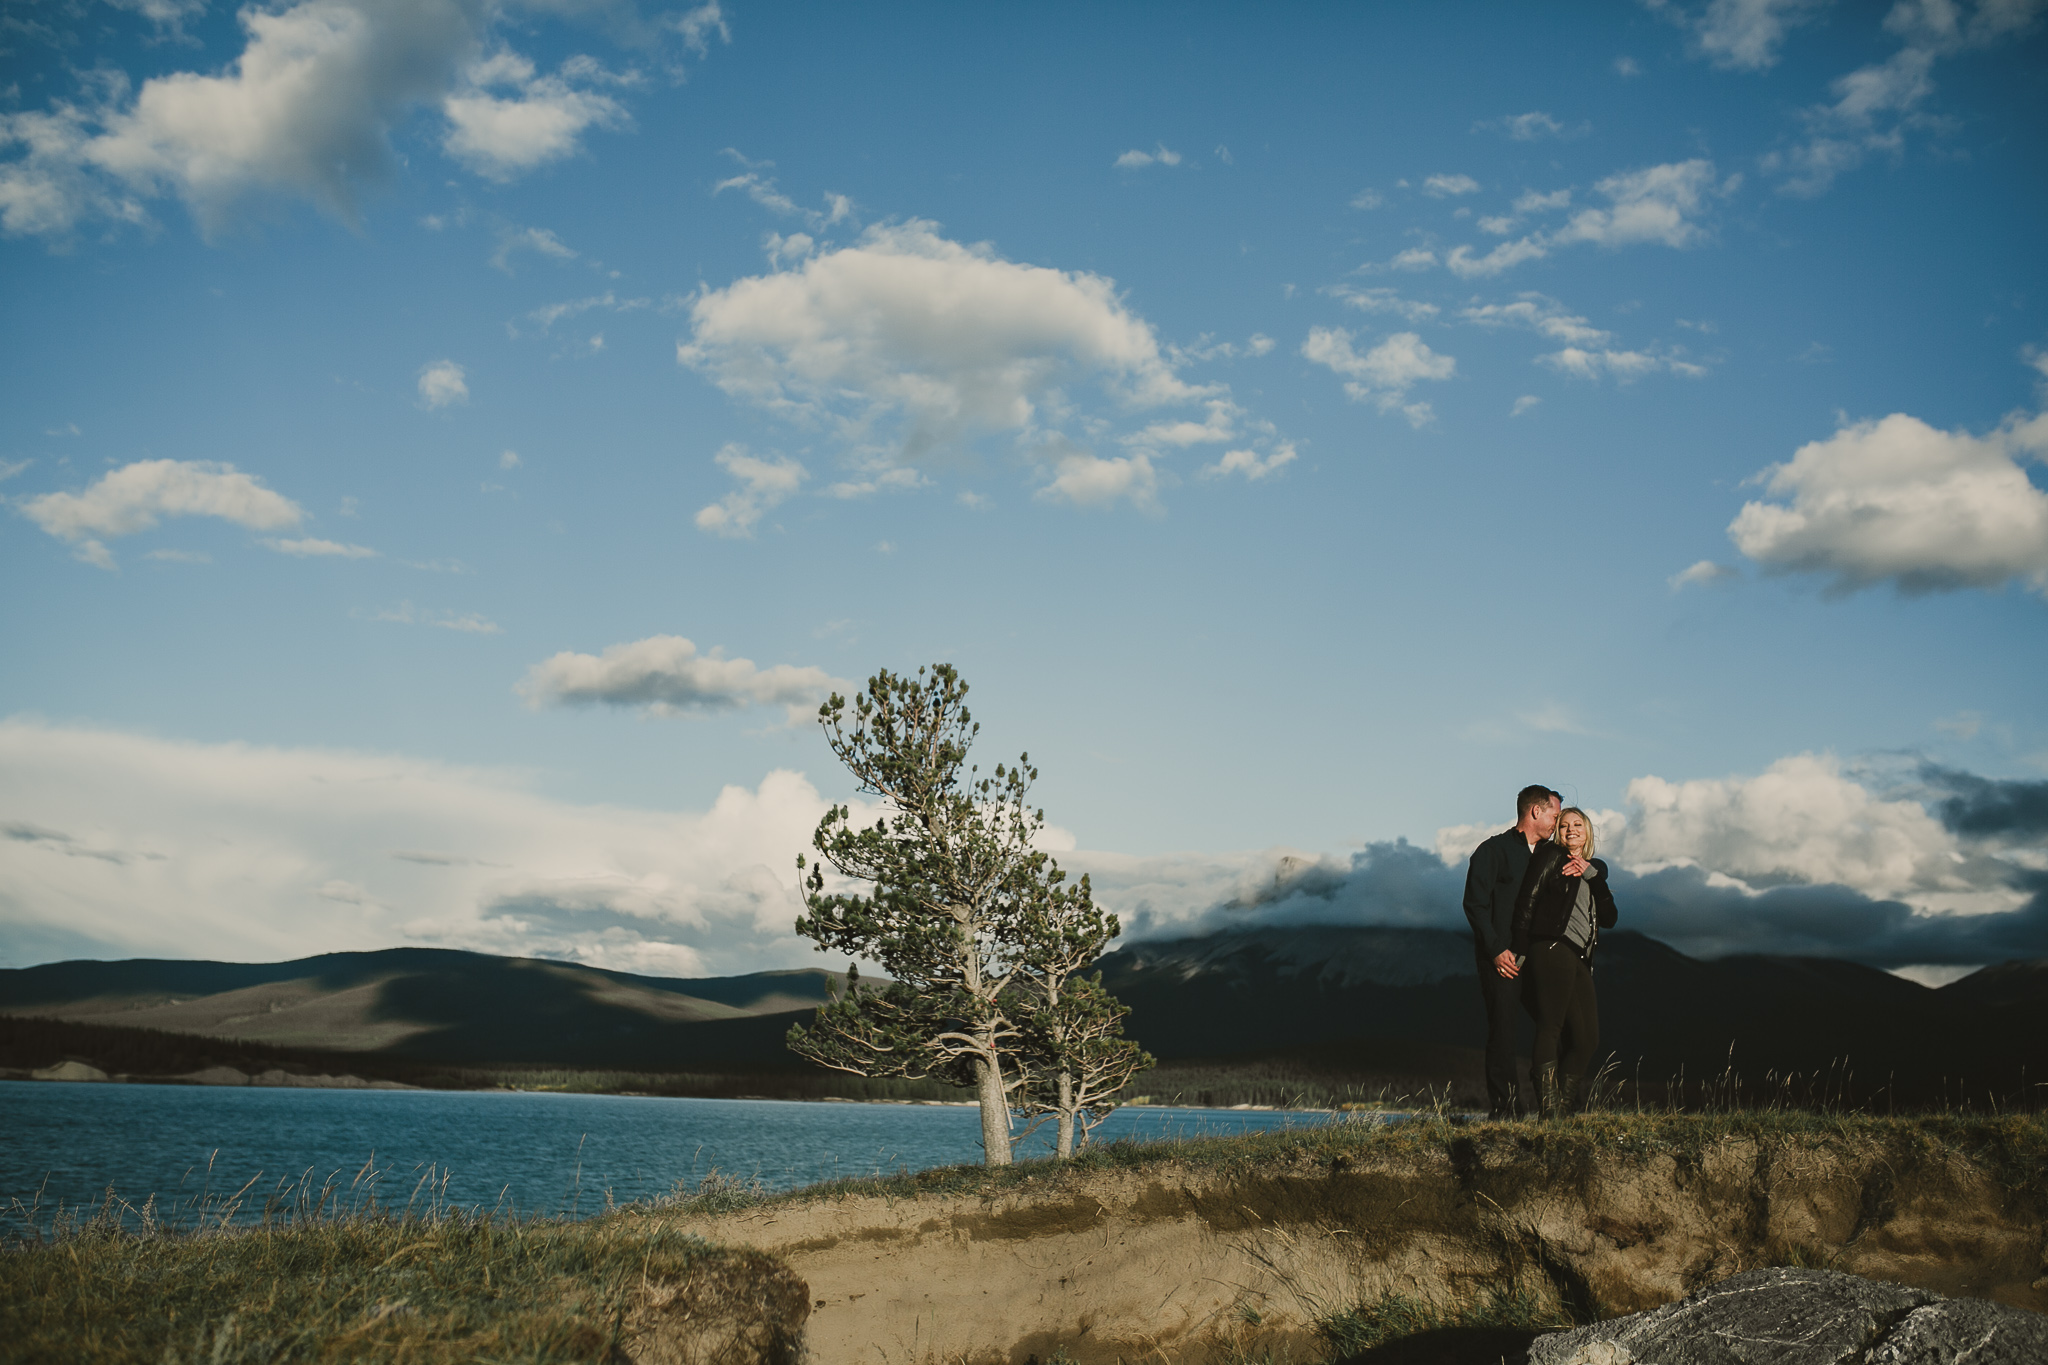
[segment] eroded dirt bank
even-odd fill
[[[714,1241],[775,1252],[809,1284],[812,1310],[805,1338],[812,1362],[1025,1362],[1064,1350],[1075,1362],[1213,1362],[1244,1350],[1286,1349],[1295,1361],[1325,1356],[1316,1320],[1392,1292],[1453,1304],[1516,1291],[1533,1296],[1560,1322],[1583,1322],[1660,1305],[1739,1270],[1770,1264],[1811,1265],[2048,1311],[2048,1128],[2040,1121],[1791,1121],[1629,1116],[1536,1126],[1418,1124],[1379,1132],[1357,1126],[1175,1148],[1112,1149],[1062,1171],[1043,1165],[996,1173],[954,1171],[819,1192],[715,1215],[667,1212]]]

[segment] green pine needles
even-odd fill
[[[1117,919],[1094,904],[1086,875],[1074,884],[1034,842],[1046,823],[1027,798],[1038,773],[1025,755],[985,776],[965,762],[978,728],[965,705],[967,685],[949,664],[905,676],[879,671],[851,704],[835,693],[818,713],[828,744],[868,794],[880,797],[885,813],[872,827],[856,828],[846,805],[832,807],[814,833],[815,862],[797,857],[807,911],[795,928],[821,948],[880,963],[893,980],[881,989],[865,988],[850,967],[847,991],[787,1035],[792,1050],[826,1067],[868,1077],[933,1078],[972,1088],[979,1098],[986,1164],[1011,1163],[1013,1114],[1057,1121],[1059,1155],[1069,1157],[1115,1106],[1117,1092],[1154,1060],[1121,1034],[1125,1008],[1085,971],[1120,930]]]

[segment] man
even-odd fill
[[[1511,945],[1511,927],[1516,897],[1535,845],[1553,833],[1562,805],[1561,793],[1540,784],[1523,788],[1516,797],[1517,824],[1481,843],[1471,855],[1462,906],[1474,935],[1475,963],[1487,1017],[1485,1068],[1491,1119],[1514,1118],[1522,1112],[1516,1068],[1517,1023],[1521,1015],[1519,969]]]

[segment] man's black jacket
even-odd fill
[[[1532,853],[1526,837],[1518,828],[1511,828],[1482,842],[1471,855],[1462,906],[1474,935],[1475,950],[1481,959],[1492,959],[1509,948],[1516,897]]]

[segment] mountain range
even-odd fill
[[[802,1071],[781,1040],[789,1025],[827,998],[834,974],[814,969],[695,979],[645,977],[575,964],[437,949],[405,948],[260,964],[170,960],[76,961],[0,971],[0,1014],[466,1066],[519,1065],[659,1071]],[[1996,964],[1935,990],[1861,964],[1827,959],[1743,955],[1702,962],[1636,933],[1604,935],[1596,964],[1604,1055],[1652,1094],[1682,1072],[1692,1086],[1735,1071],[1753,1097],[1797,1075],[1792,1097],[1922,1105],[1969,1096],[2048,1093],[2048,960]],[[1288,925],[1129,944],[1099,960],[1105,983],[1131,1010],[1125,1029],[1164,1062],[1290,1058],[1321,1071],[1414,1073],[1473,1064],[1482,1032],[1469,937],[1452,929]]]

